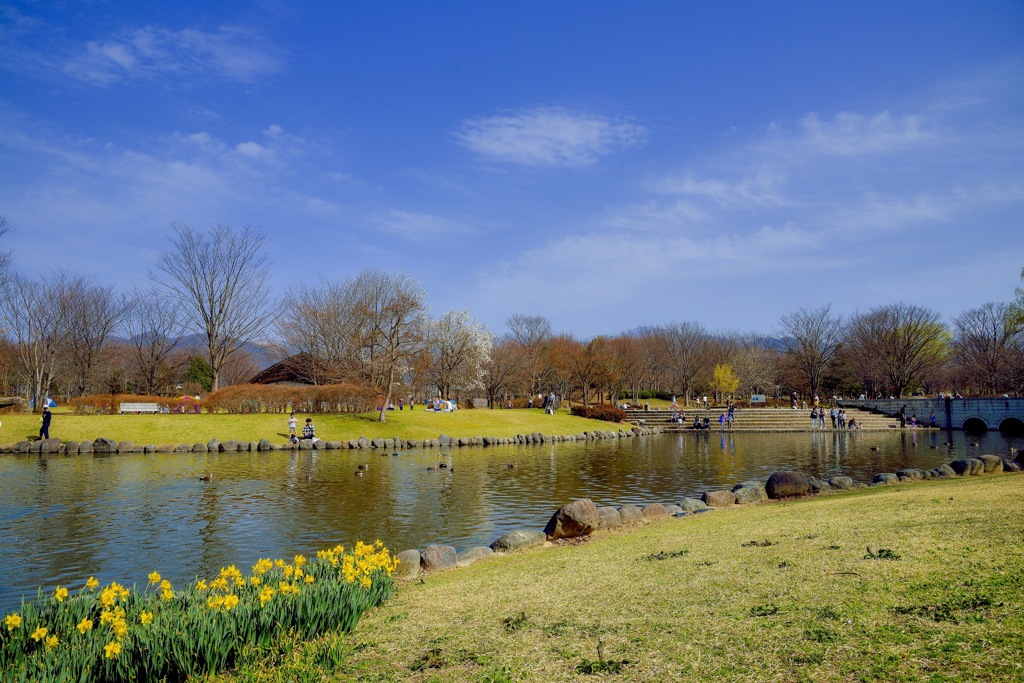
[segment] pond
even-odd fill
[[[764,480],[776,469],[796,468],[821,478],[844,475],[867,482],[875,473],[913,466],[928,469],[958,457],[988,453],[1003,455],[1024,446],[1024,438],[991,433],[981,436],[944,432],[902,430],[768,434],[683,433],[613,441],[443,449],[443,461],[451,467],[438,469],[438,449],[389,452],[347,450],[216,454],[150,454],[58,456],[0,456],[0,549],[0,610],[11,609],[40,586],[49,591],[59,584],[74,591],[92,574],[102,581],[144,585],[149,572],[157,570],[176,585],[210,575],[232,563],[246,570],[260,557],[312,556],[323,547],[379,539],[395,552],[438,542],[461,549],[490,543],[508,530],[542,528],[556,507],[575,498],[590,497],[597,505],[668,503],[750,479]],[[360,463],[366,467],[364,476],[354,476]]]

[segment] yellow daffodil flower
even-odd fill
[[[86,587],[90,590],[94,590],[99,586],[99,582],[94,576],[90,576],[86,583]]]
[[[208,588],[207,584],[205,580],[199,579],[196,584],[196,590],[203,591],[207,590]]]
[[[47,650],[51,650],[58,646],[59,640],[56,635],[51,635],[46,639],[45,643]]]
[[[88,631],[92,629],[93,625],[93,621],[87,618],[83,618],[77,626],[77,630],[84,635]]]
[[[239,600],[238,596],[234,594],[226,595],[223,603],[225,610],[229,611],[233,608],[238,604]]]
[[[58,586],[54,593],[54,597],[58,602],[62,602],[63,600],[67,598],[69,593],[67,588],[62,587]]]
[[[153,612],[142,611],[140,614],[140,624],[147,625],[151,623],[153,619]]]
[[[31,638],[37,642],[45,638],[48,632],[47,628],[40,626],[31,634]]]
[[[117,619],[112,623],[111,628],[116,637],[119,639],[123,638],[128,633],[127,625],[125,621],[121,619]]]
[[[306,584],[310,584],[314,582],[314,576],[310,574],[306,574],[304,577],[304,581]]]
[[[147,576],[151,585],[155,585],[161,581],[161,575],[156,571],[154,571]]]
[[[115,658],[119,655],[121,651],[121,646],[119,642],[113,641],[104,646],[104,651],[106,658],[111,659]]]
[[[166,601],[171,601],[174,597],[174,592],[169,588],[161,590],[161,598]]]
[[[21,626],[22,618],[18,613],[14,613],[6,615],[5,620],[5,624],[8,631],[13,631]]]

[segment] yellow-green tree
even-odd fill
[[[720,400],[726,396],[733,393],[738,389],[740,382],[740,378],[735,374],[730,365],[726,364],[716,364],[713,373],[712,386],[716,394],[716,399]]]

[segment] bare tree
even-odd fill
[[[45,281],[37,282],[16,274],[9,276],[3,283],[3,295],[0,299],[0,308],[16,359],[29,382],[34,410],[39,411],[53,384],[59,377],[64,366],[62,352],[69,333],[69,277],[63,273],[57,273]]]
[[[95,285],[82,278],[74,278],[68,282],[67,290],[68,304],[68,317],[67,358],[72,384],[71,388],[74,395],[83,395],[99,388],[99,375],[109,375],[106,369],[99,367],[101,358],[114,359],[108,354],[101,353],[110,336],[124,319],[128,304],[124,296],[116,293],[113,288]]]
[[[347,287],[363,336],[363,350],[372,361],[373,373],[384,395],[379,416],[379,422],[385,422],[387,406],[392,400],[394,389],[403,369],[414,360],[422,347],[425,323],[426,295],[419,283],[409,276],[402,274],[391,274],[365,269]]]
[[[685,322],[668,325],[660,329],[659,335],[661,339],[665,366],[670,373],[674,385],[674,390],[682,389],[684,405],[688,405],[688,400],[691,393],[697,386],[698,380],[705,374],[710,380],[710,368],[712,357],[711,338],[702,326],[695,322]]]
[[[949,350],[949,334],[941,323],[939,313],[913,304],[898,303],[875,308],[865,314],[855,315],[848,328],[847,341],[854,347],[853,351],[864,376],[877,376],[885,381],[888,387],[898,398],[913,384],[945,361]]]
[[[740,391],[747,394],[765,394],[778,395],[779,389],[780,363],[780,351],[766,346],[761,338],[754,335],[746,335],[740,341],[740,347],[733,357],[733,368],[741,380]]]
[[[489,406],[493,408],[499,396],[506,396],[510,392],[516,393],[515,379],[519,376],[523,357],[518,343],[512,337],[507,336],[499,339],[492,338],[492,346],[488,362],[485,367],[483,381],[488,397]]]
[[[10,264],[13,259],[12,253],[8,250],[0,250],[0,283],[7,277]],[[0,237],[2,237],[13,229],[5,216],[0,215]]]
[[[157,260],[158,274],[151,274],[155,282],[165,288],[169,295],[181,298],[191,329],[205,339],[205,351],[212,370],[212,390],[218,390],[220,371],[229,357],[261,333],[277,309],[270,296],[266,275],[268,260],[265,250],[266,236],[248,226],[240,229],[219,225],[204,231],[176,222],[172,226],[171,248],[160,253]]]
[[[583,404],[587,407],[590,403],[590,390],[592,386],[599,383],[608,360],[606,350],[607,345],[604,337],[598,336],[585,343],[570,338],[566,346],[566,358],[569,372],[576,386],[581,389]]]
[[[491,336],[484,325],[472,319],[467,311],[448,311],[437,320],[430,323],[426,340],[429,359],[428,375],[442,396],[447,398],[460,392],[483,387],[484,369],[488,363],[492,344]]]
[[[125,320],[125,326],[129,339],[130,369],[129,373],[145,394],[156,394],[166,389],[183,369],[184,355],[175,353],[184,330],[181,298],[164,296],[162,291],[134,289],[130,297],[130,302]]]
[[[843,322],[841,317],[831,315],[831,304],[815,309],[804,308],[781,317],[780,324],[782,331],[781,337],[789,355],[806,380],[811,395],[817,395],[824,375],[835,357],[843,340]]]
[[[300,359],[293,371],[313,384],[326,384],[347,381],[371,382],[371,373],[369,366],[373,359],[363,359],[362,352],[364,348],[363,335],[352,294],[346,286],[324,281],[313,287],[303,285],[287,294],[276,324],[282,359],[289,357]]]
[[[513,314],[506,322],[512,337],[519,346],[525,361],[521,364],[522,370],[528,374],[530,387],[526,388],[530,394],[540,389],[545,372],[549,370],[550,355],[545,347],[552,337],[551,322],[543,316],[532,316],[520,314]]]
[[[954,343],[954,359],[964,378],[983,392],[992,393],[1015,390],[1018,384],[1016,360],[1020,350],[1024,328],[1015,318],[1012,305],[1003,303],[987,303],[980,307],[969,310],[958,316],[954,321],[955,338]]]

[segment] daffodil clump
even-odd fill
[[[202,677],[229,668],[244,647],[270,647],[284,635],[308,639],[327,632],[350,632],[364,612],[384,602],[393,590],[392,574],[398,562],[379,541],[372,545],[359,542],[350,553],[341,546],[318,552],[315,562],[297,554],[292,561],[260,559],[247,575],[232,565],[221,569],[217,576],[201,579],[178,591],[156,571],[148,575],[149,584],[141,590],[129,589],[115,582],[103,586],[92,576],[72,596],[68,588],[59,586],[48,596],[40,592],[35,600],[22,603],[20,610],[6,614],[0,628],[0,668],[4,681],[117,681],[182,680],[189,676]]]

